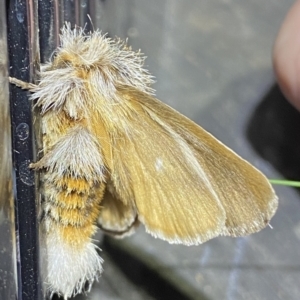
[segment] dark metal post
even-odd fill
[[[18,274],[18,299],[27,300],[35,300],[42,299],[42,291],[39,270],[39,245],[37,216],[38,216],[36,196],[34,172],[29,168],[29,164],[34,161],[34,137],[32,123],[32,104],[28,99],[28,92],[15,86],[11,86],[10,93],[11,110],[13,155],[13,164],[16,178],[15,181],[16,190],[15,197],[15,210],[18,262],[17,266]],[[10,72],[10,76],[29,82],[33,80],[34,69],[39,59],[38,51],[36,23],[36,0],[12,0],[8,2],[7,12],[8,14],[8,41]]]

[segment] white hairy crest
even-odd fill
[[[116,92],[118,86],[126,86],[133,87],[148,94],[153,94],[154,90],[150,87],[153,83],[153,78],[143,66],[145,58],[139,51],[135,52],[122,41],[118,39],[114,40],[109,38],[98,30],[85,35],[83,28],[72,29],[68,23],[62,30],[60,38],[61,45],[52,56],[52,60],[41,67],[40,80],[39,85],[33,89],[32,99],[37,99],[37,105],[42,107],[42,114],[50,109],[61,110],[70,96],[73,105],[79,109],[83,109],[88,102],[93,100],[90,93],[92,89],[96,98],[102,97],[113,103],[122,101],[118,96]]]
[[[56,143],[53,147],[38,163],[34,164],[37,169],[46,168],[51,176],[52,180],[62,177],[64,174],[69,173],[76,178],[83,177],[89,180],[98,179],[98,181],[105,181],[104,172],[105,171],[104,162],[100,151],[100,147],[95,139],[85,128],[79,127],[75,127],[68,132],[63,138]],[[84,149],[84,155],[82,152]]]

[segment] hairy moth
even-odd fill
[[[196,124],[155,98],[151,87],[152,77],[143,66],[144,58],[121,41],[107,38],[98,31],[86,35],[81,28],[71,29],[69,24],[62,29],[61,44],[50,61],[41,67],[40,78],[38,85],[28,84],[10,77],[11,82],[32,92],[31,97],[40,108],[42,119],[43,147],[44,155],[38,162],[32,164],[32,168],[41,172],[44,186],[43,223],[46,238],[47,262],[47,282],[50,293],[57,293],[66,299],[83,291],[86,281],[91,285],[102,271],[102,261],[92,240],[97,224],[106,232],[120,237],[131,233],[139,222],[144,224],[147,232],[168,242],[189,245],[200,244],[219,235],[237,237],[257,232],[267,225],[277,209],[278,201],[273,189],[264,175]]]

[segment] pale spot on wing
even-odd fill
[[[163,160],[162,159],[158,157],[155,162],[155,167],[157,171],[161,171],[163,167]]]

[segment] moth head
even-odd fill
[[[154,80],[147,70],[143,68],[144,58],[140,52],[135,52],[123,42],[118,39],[114,40],[109,38],[98,31],[86,34],[82,28],[71,29],[70,24],[67,24],[62,30],[60,38],[61,45],[55,52],[50,62],[42,66],[40,76],[40,83],[34,91],[32,98],[37,99],[37,105],[41,107],[42,113],[44,113],[51,109],[56,110],[64,109],[72,118],[80,118],[80,112],[84,111],[85,107],[90,104],[94,106],[92,102],[100,98],[104,99],[109,103],[113,104],[121,101],[117,92],[118,87],[127,86],[132,87],[148,94],[153,94],[154,90],[150,87]]]

